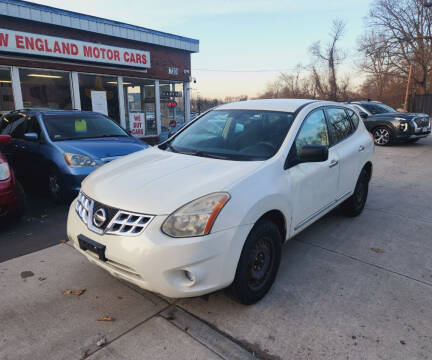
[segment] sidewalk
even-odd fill
[[[1,360],[30,359],[117,359],[248,359],[253,357],[247,351],[194,317],[182,311],[168,301],[150,293],[132,288],[128,285],[113,278],[107,273],[90,263],[67,244],[61,244],[47,249],[14,259],[0,264],[0,356]],[[65,290],[85,290],[81,296],[61,294]],[[102,317],[112,317],[115,321],[97,321]]]

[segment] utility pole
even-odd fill
[[[404,108],[405,112],[407,112],[408,99],[410,86],[412,75],[412,64],[410,64],[409,73],[407,83],[406,91],[405,95]]]

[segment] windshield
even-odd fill
[[[169,142],[161,145],[161,149],[167,149],[174,152],[184,153],[192,155],[210,157],[231,160],[244,160],[248,161],[269,159],[278,151],[293,121],[293,113],[256,110],[213,110],[204,115],[180,133]]]
[[[372,114],[391,113],[396,113],[397,111],[391,107],[387,105],[383,104],[375,103],[369,103],[367,104],[361,104],[364,108]]]
[[[95,114],[75,113],[77,114],[47,114],[43,116],[43,121],[46,127],[48,133],[52,141],[73,140],[104,137],[109,137],[128,136],[128,134],[113,121],[103,115]]]

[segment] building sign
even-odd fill
[[[182,92],[180,91],[162,91],[161,93],[163,98],[173,98],[182,97]]]
[[[173,75],[178,75],[178,68],[173,67],[169,67],[168,70],[168,74]]]
[[[145,114],[143,113],[130,113],[129,116],[129,122],[131,133],[133,136],[138,137],[143,137],[145,133]]]
[[[79,60],[93,62],[144,68],[151,68],[150,52],[146,51],[111,46],[83,41],[16,31],[0,28],[0,51],[32,55],[37,55],[74,60]]]

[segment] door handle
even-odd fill
[[[330,169],[331,168],[335,166],[338,165],[338,160],[333,159],[333,161],[332,159],[329,165]]]
[[[359,152],[363,151],[365,148],[363,145],[360,145],[358,149]]]

